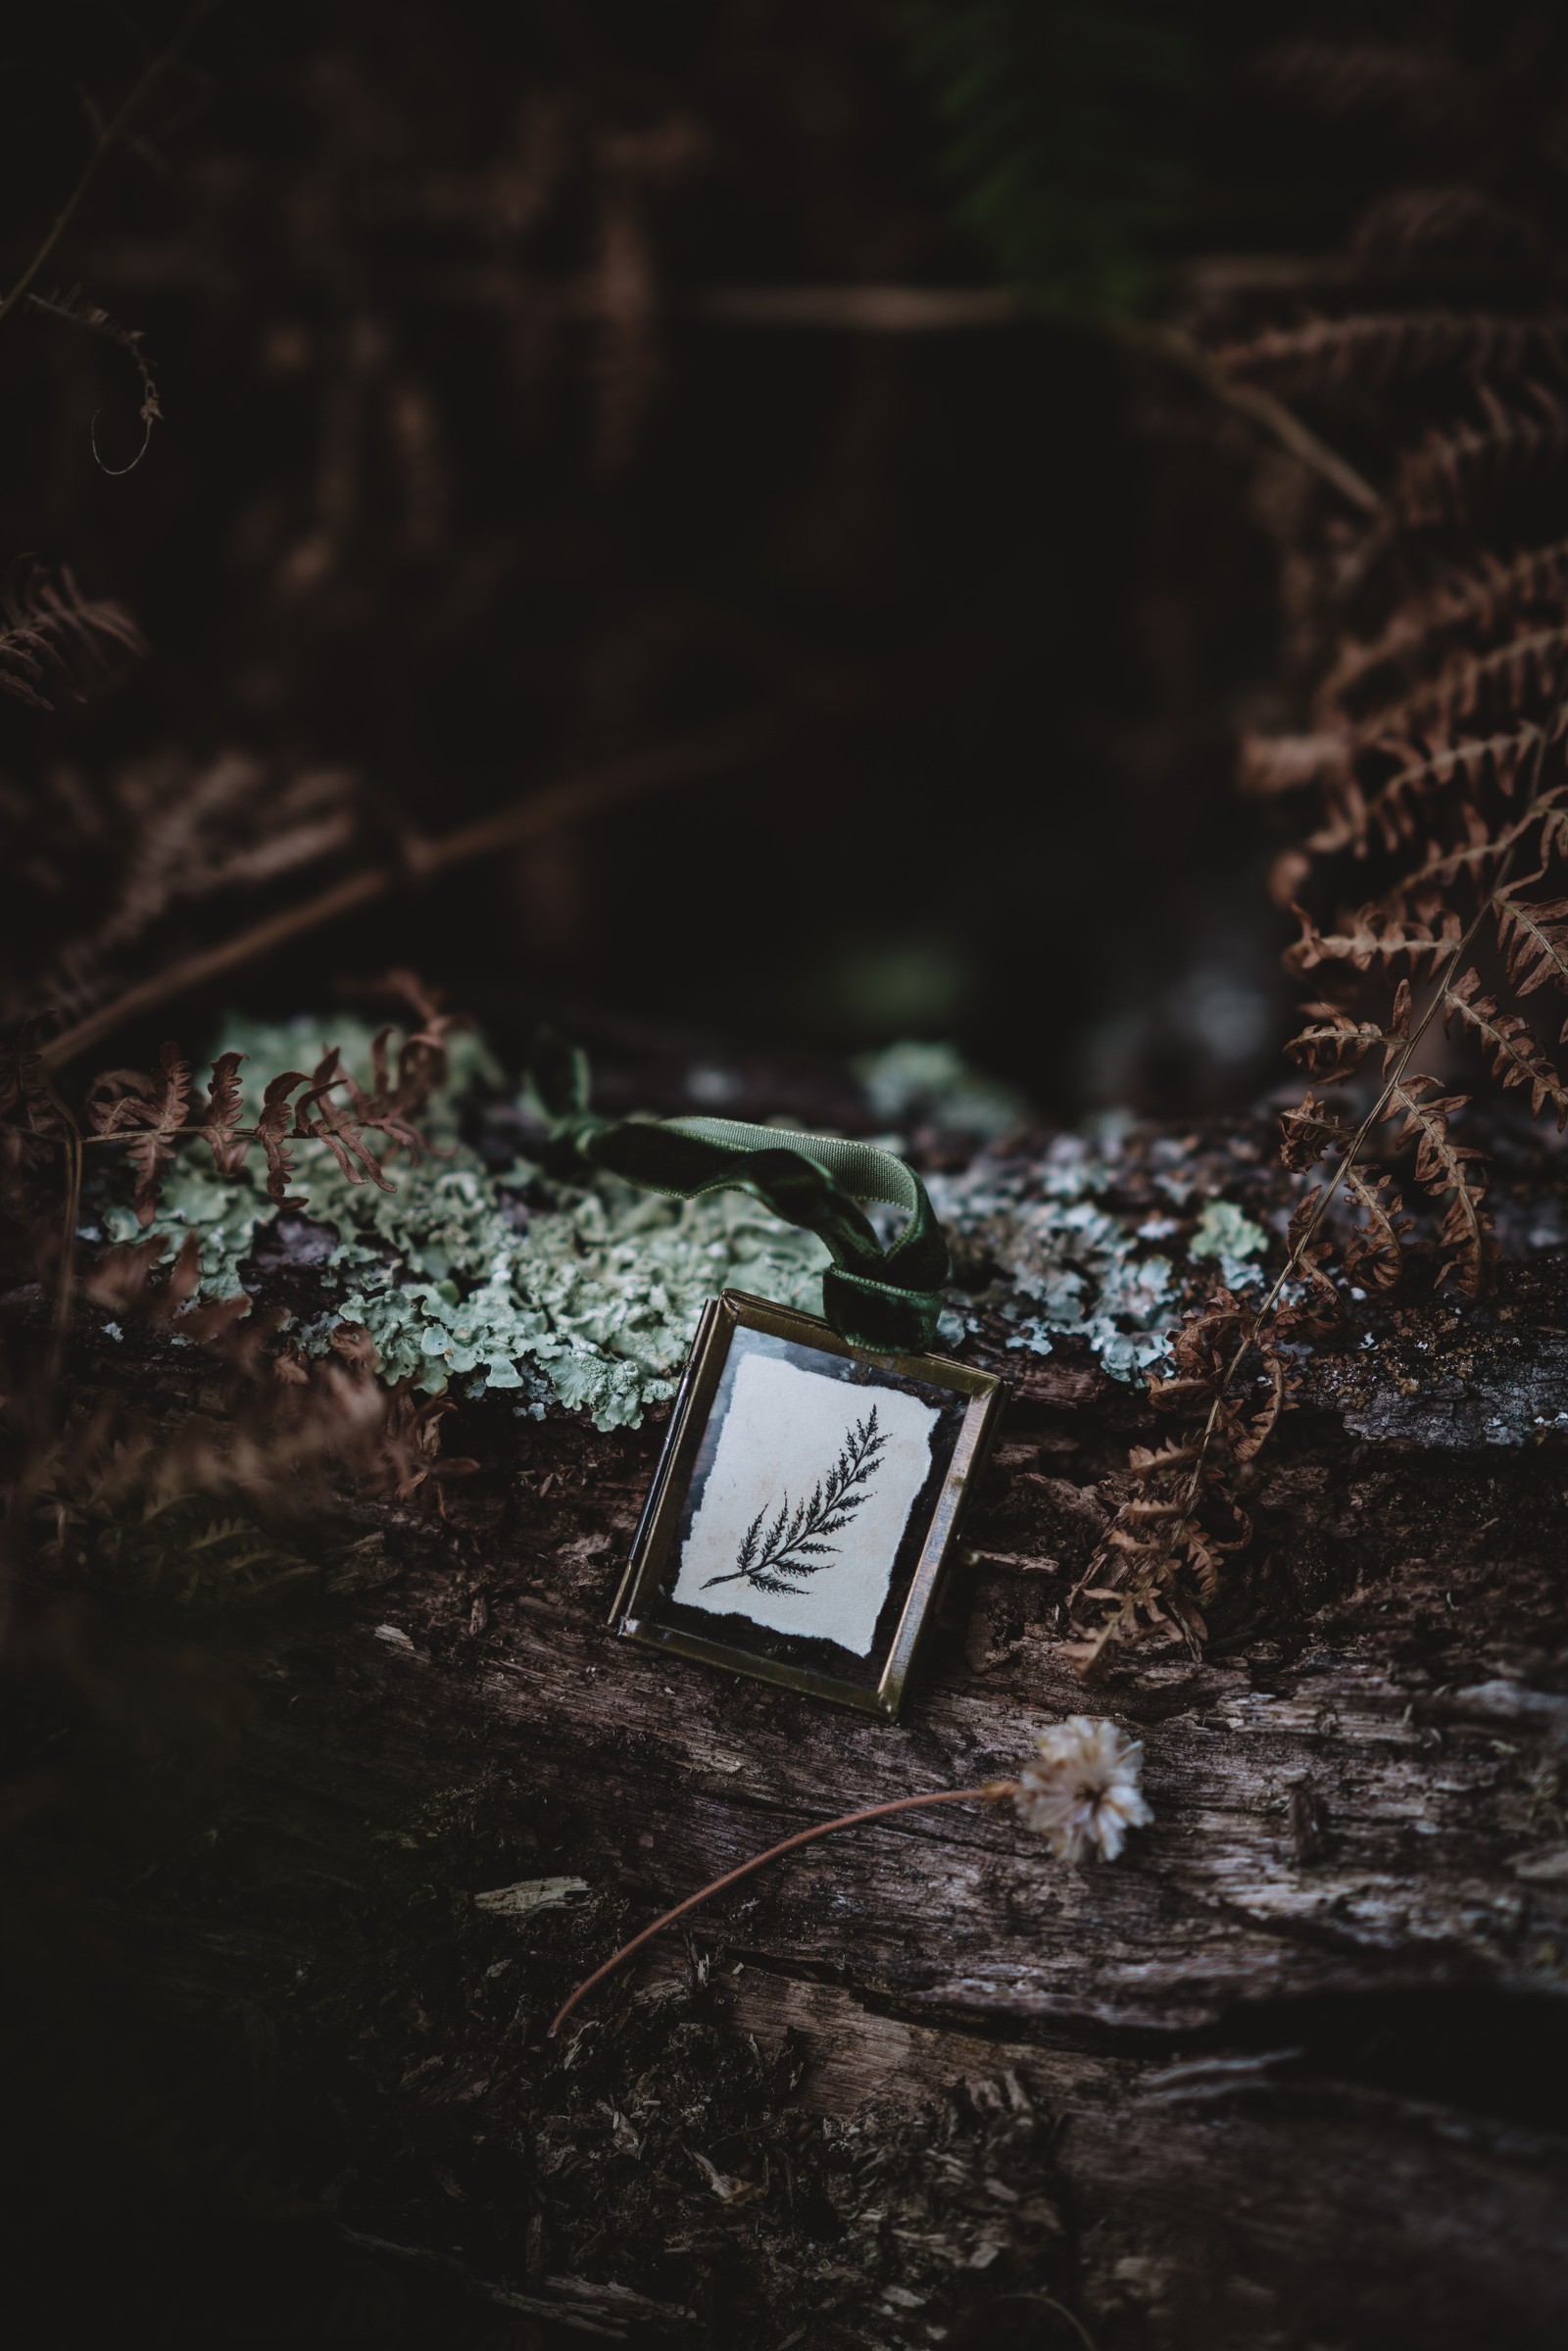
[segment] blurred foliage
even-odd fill
[[[1152,10],[1102,0],[906,0],[903,10],[916,72],[928,86],[947,133],[947,168],[959,188],[961,214],[989,250],[1001,274],[1051,307],[1082,313],[1125,309],[1147,296],[1154,280],[1159,251],[1174,240],[1189,217],[1195,186],[1192,102],[1201,74],[1197,11]]]

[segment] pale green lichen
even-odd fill
[[[894,1127],[928,1121],[953,1133],[984,1141],[998,1141],[1028,1123],[1030,1104],[1017,1090],[971,1067],[950,1043],[904,1041],[858,1057],[853,1065],[873,1113]]]
[[[977,1247],[1006,1277],[999,1313],[1016,1327],[1007,1345],[1044,1356],[1065,1337],[1085,1341],[1109,1375],[1132,1384],[1166,1356],[1186,1287],[1177,1256],[1149,1245],[1175,1242],[1183,1224],[1171,1215],[1133,1217],[1112,1203],[1126,1175],[1121,1158],[1131,1121],[1102,1119],[1090,1134],[1057,1137],[1041,1156],[984,1152],[960,1175],[931,1179],[932,1200],[955,1241]],[[1266,1248],[1268,1236],[1229,1202],[1212,1202],[1200,1214],[1189,1256],[1219,1257],[1221,1277],[1233,1289],[1261,1277],[1245,1258]],[[1158,1164],[1183,1149],[1168,1139],[1156,1137],[1149,1151],[1159,1187],[1175,1199],[1179,1180],[1161,1181]],[[942,1334],[947,1345],[957,1344],[955,1316]],[[1193,1186],[1183,1177],[1180,1196],[1190,1198]]]
[[[607,1178],[588,1191],[549,1182],[526,1160],[495,1173],[458,1135],[454,1100],[473,1076],[500,1077],[479,1044],[458,1041],[451,1093],[433,1103],[424,1126],[437,1152],[416,1163],[399,1153],[387,1169],[396,1191],[350,1185],[321,1146],[301,1146],[298,1162],[310,1216],[338,1236],[325,1261],[330,1310],[294,1334],[308,1349],[319,1352],[337,1319],[362,1321],[375,1342],[387,1379],[412,1377],[424,1393],[515,1391],[519,1407],[541,1413],[550,1401],[588,1411],[601,1429],[637,1423],[647,1405],[671,1394],[704,1302],[726,1285],[820,1312],[820,1275],[828,1255],[814,1237],[781,1224],[747,1195],[722,1192],[692,1202],[667,1201]],[[237,1179],[222,1181],[193,1146],[169,1176],[154,1232],[199,1237],[204,1295],[234,1296],[256,1230],[277,1214],[266,1196],[259,1153]],[[323,1032],[314,1021],[268,1027],[229,1021],[220,1042],[251,1056],[242,1077],[314,1064]],[[328,1035],[357,1072],[368,1068],[369,1031],[361,1023],[334,1018]],[[129,1208],[115,1203],[102,1212],[110,1238],[129,1241],[139,1232]]]
[[[1101,1200],[1114,1187],[1116,1138],[1057,1137],[1040,1158],[1011,1158],[983,1153],[963,1174],[931,1179],[932,1201],[956,1241],[977,1243],[1005,1273],[1007,1294],[999,1310],[1017,1327],[1008,1346],[1048,1355],[1061,1337],[1083,1338],[1112,1377],[1133,1382],[1165,1354],[1176,1282],[1171,1259],[1142,1247],[1145,1237]],[[1022,1300],[1034,1300],[1040,1311],[1031,1313]]]
[[[1195,1235],[1189,1245],[1189,1254],[1196,1258],[1217,1260],[1225,1287],[1234,1290],[1257,1282],[1261,1277],[1259,1269],[1246,1261],[1265,1251],[1269,1235],[1232,1202],[1219,1200],[1208,1201],[1201,1210]]]
[[[341,1318],[367,1326],[389,1379],[412,1378],[424,1393],[513,1394],[517,1410],[540,1414],[552,1403],[588,1412],[600,1428],[636,1425],[647,1405],[670,1396],[705,1301],[728,1286],[819,1313],[826,1249],[741,1192],[716,1193],[692,1202],[667,1201],[606,1177],[585,1189],[549,1180],[523,1157],[498,1171],[461,1137],[457,1105],[475,1079],[500,1092],[504,1075],[477,1039],[455,1039],[450,1085],[422,1121],[434,1151],[417,1163],[397,1152],[387,1166],[395,1193],[349,1183],[321,1145],[298,1146],[299,1181],[312,1220],[327,1228],[320,1313],[293,1333],[308,1350],[320,1352]],[[1065,1336],[1085,1340],[1110,1375],[1133,1383],[1165,1354],[1183,1285],[1175,1259],[1149,1245],[1172,1240],[1182,1227],[1166,1215],[1134,1222],[1113,1205],[1123,1132],[1105,1121],[1091,1137],[1059,1136],[1041,1156],[983,1150],[963,1174],[930,1179],[933,1202],[956,1243],[978,1245],[1005,1276],[1000,1313],[1014,1326],[1010,1346],[1045,1355]],[[204,1295],[234,1296],[258,1230],[275,1218],[258,1152],[235,1180],[220,1180],[202,1147],[190,1145],[168,1174],[154,1232],[199,1240]],[[907,1045],[870,1058],[863,1072],[873,1109],[889,1119],[924,1114],[952,1126],[979,1117],[983,1092],[962,1110],[961,1064],[950,1049]],[[368,1071],[371,1031],[362,1021],[225,1024],[221,1046],[245,1053],[251,1111],[268,1077],[284,1068],[312,1068],[327,1041],[359,1074]],[[1228,1201],[1209,1201],[1199,1218],[1191,1255],[1216,1259],[1228,1287],[1254,1280],[1267,1236]],[[939,1327],[943,1346],[958,1347],[975,1321],[972,1298],[953,1291]],[[109,1238],[132,1241],[140,1232],[122,1195],[98,1210]]]

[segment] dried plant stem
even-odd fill
[[[209,13],[216,0],[197,0],[168,44],[150,62],[118,110],[101,131],[72,191],[30,262],[0,302],[0,321],[22,301],[39,274],[81,205],[98,171],[160,79],[178,57],[203,18]]]
[[[76,1227],[79,1215],[83,1168],[82,1137],[75,1120],[67,1113],[64,1145],[67,1160],[67,1177],[63,1200],[59,1265],[57,1272],[49,1352],[46,1363],[46,1385],[53,1388],[64,1354],[74,1286],[74,1247]]]
[[[360,872],[135,986],[45,1044],[38,1057],[46,1070],[58,1069],[122,1027],[222,975],[254,961],[307,932],[349,915],[412,882],[422,881],[467,861],[517,847],[657,788],[719,771],[755,752],[761,737],[755,728],[732,726],[547,786],[518,805],[434,840],[408,842],[403,861]]]
[[[1405,1040],[1381,1090],[1327,1182],[1315,1206],[1258,1310],[1251,1332],[1231,1357],[1203,1426],[1183,1505],[1183,1515],[1191,1513],[1200,1492],[1205,1459],[1218,1424],[1225,1396],[1256,1335],[1275,1309],[1286,1284],[1295,1276],[1343,1182],[1354,1167],[1365,1145],[1400,1088],[1418,1047],[1445,1001],[1450,971],[1460,968],[1510,872],[1523,843],[1521,822],[1462,937],[1442,966],[1424,1009]],[[1555,720],[1544,724],[1532,749],[1524,816],[1534,808],[1540,790],[1547,748]],[[1554,698],[1555,715],[1568,704],[1568,664],[1560,666]]]
[[[1256,386],[1241,382],[1195,338],[1172,326],[1132,318],[1116,318],[1109,330],[1128,347],[1163,360],[1200,381],[1216,399],[1252,421],[1361,511],[1376,517],[1385,512],[1386,502],[1373,485],[1314,432],[1283,401]]]
[[[974,1788],[918,1794],[874,1805],[813,1826],[770,1846],[668,1910],[622,1946],[574,1989],[551,2023],[547,2037],[554,2037],[578,2004],[633,1953],[674,1922],[782,1855],[831,1834],[896,1814],[944,1803],[975,1801],[997,1802],[1016,1792],[1016,1781],[996,1781]]]

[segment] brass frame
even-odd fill
[[[998,1377],[935,1355],[881,1355],[852,1346],[819,1319],[740,1292],[725,1291],[704,1310],[673,1408],[667,1436],[609,1622],[622,1637],[703,1663],[763,1680],[889,1720],[898,1719],[922,1632],[931,1615],[964,1502],[985,1457],[1005,1390]],[[654,1594],[675,1537],[698,1445],[709,1420],[734,1333],[743,1326],[954,1392],[970,1399],[887,1657],[874,1688],[772,1659],[662,1623],[638,1612]]]

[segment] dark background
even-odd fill
[[[906,1035],[951,1037],[1059,1114],[1116,1100],[1180,1111],[1248,1099],[1276,1069],[1279,924],[1259,888],[1268,844],[1231,793],[1238,721],[1269,712],[1279,622],[1278,520],[1258,492],[1258,438],[1171,372],[1124,353],[1104,319],[1131,298],[1190,307],[1205,256],[1332,248],[1380,182],[1429,163],[1352,102],[1325,134],[1321,88],[1240,12],[901,7],[889,0],[613,7],[592,0],[493,11],[407,4],[219,9],[102,175],[50,271],[144,333],[167,414],[133,473],[110,476],[136,449],[135,377],[124,353],[25,309],[6,321],[0,419],[12,461],[6,538],[130,606],[153,654],[84,711],[4,712],[0,754],[28,800],[63,765],[101,798],[118,769],[173,750],[194,767],[238,748],[283,775],[325,762],[351,770],[362,829],[343,871],[413,825],[435,831],[569,774],[738,718],[756,743],[724,768],[300,948],[223,991],[268,1010],[323,1003],[340,976],[409,960],[514,1046],[541,1004],[579,1026],[610,1015],[759,1045],[853,1050]],[[12,265],[29,251],[85,149],[80,91],[107,107],[134,72],[144,41],[119,12],[74,6],[29,28],[2,79]],[[1018,316],[918,333],[711,316],[715,288],[982,287],[1024,282]],[[108,886],[87,859],[54,857],[44,887],[14,858],[6,956],[24,995]],[[1520,12],[1452,10],[1432,38],[1511,66],[1520,82],[1548,29]],[[137,970],[274,903],[264,890],[170,921],[127,963]],[[953,100],[978,55],[1023,102],[973,124]]]

